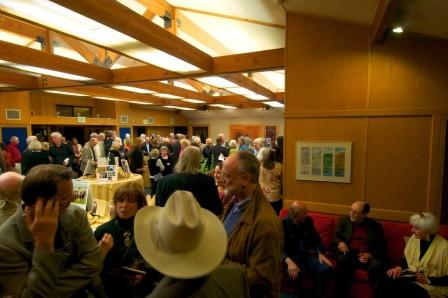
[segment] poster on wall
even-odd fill
[[[296,179],[300,180],[323,181],[332,182],[351,183],[351,142],[310,142],[298,141],[296,144]]]
[[[87,207],[89,196],[89,185],[87,181],[79,179],[73,179],[73,193],[74,201],[71,203],[85,210],[87,209]]]

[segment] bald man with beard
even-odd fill
[[[386,244],[382,225],[377,221],[367,217],[370,210],[370,204],[364,201],[357,201],[351,205],[348,216],[341,217],[336,228],[335,235],[333,242],[334,252],[334,256],[337,262],[336,279],[336,297],[348,297],[349,285],[355,268],[362,268],[367,271],[374,291],[375,297],[381,297],[385,275],[385,267],[388,259],[387,255]]]
[[[288,216],[282,222],[284,234],[284,238],[283,261],[287,267],[288,277],[288,284],[299,292],[301,291],[301,279],[302,275],[307,275],[313,279],[312,298],[319,298],[323,296],[329,280],[331,269],[333,266],[331,262],[324,254],[324,247],[319,234],[315,227],[312,219],[308,214],[308,209],[305,203],[300,201],[294,201],[288,209]]]

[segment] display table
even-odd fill
[[[132,174],[127,178],[120,178],[115,181],[104,181],[106,182],[99,181],[95,178],[90,178],[82,177],[81,179],[89,183],[89,196],[91,196],[92,207],[91,209],[92,213],[99,215],[102,219],[110,216],[110,207],[113,206],[113,197],[115,192],[120,186],[125,185],[131,183],[138,183],[143,187],[144,185],[142,175],[136,174]]]

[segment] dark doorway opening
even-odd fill
[[[206,138],[208,138],[208,127],[192,127],[192,135],[195,136],[199,136],[201,138],[201,142],[204,143],[205,143]]]
[[[174,129],[174,133],[176,134],[180,133],[178,134],[188,135],[188,127],[184,126],[175,126]]]
[[[443,224],[448,224],[448,121],[446,121],[445,125],[446,129],[445,136],[444,162],[443,169],[442,192],[441,210],[440,217],[440,223]]]

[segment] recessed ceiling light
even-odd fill
[[[402,33],[404,32],[403,27],[399,26],[397,27],[395,27],[391,30],[395,33]]]

